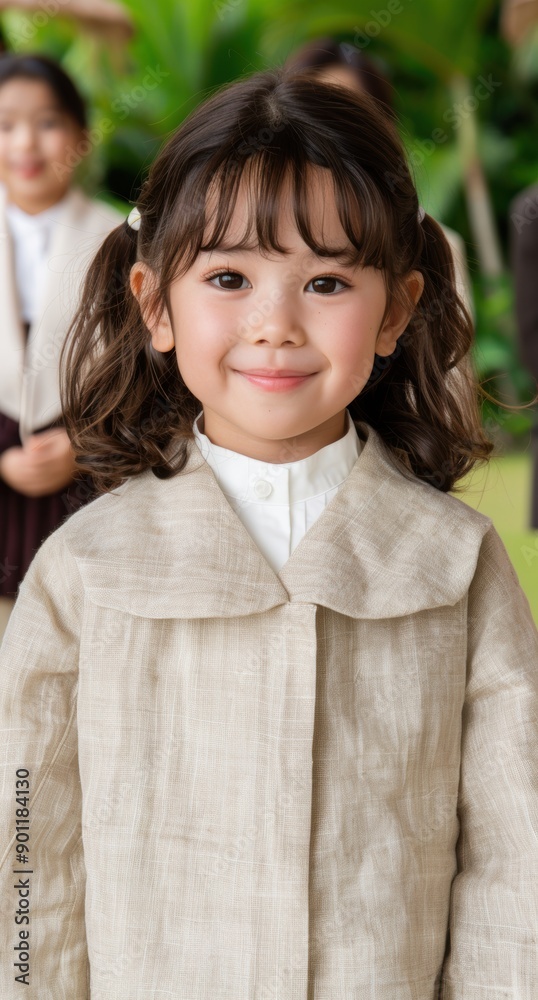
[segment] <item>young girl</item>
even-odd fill
[[[40,55],[7,55],[0,57],[0,299],[2,303],[0,386],[0,639],[19,584],[43,538],[91,495],[88,481],[69,490],[75,471],[73,452],[61,418],[58,382],[58,362],[60,350],[75,309],[83,271],[104,235],[121,221],[118,213],[100,201],[91,201],[72,183],[74,169],[89,148],[85,137],[86,115],[84,104],[72,81],[57,64]]]
[[[452,257],[438,224],[421,213],[396,132],[368,98],[283,73],[267,73],[230,86],[200,107],[169,141],[151,169],[137,208],[106,240],[93,261],[66,355],[65,405],[68,430],[81,468],[97,476],[106,492],[63,524],[41,547],[22,585],[0,656],[1,844],[1,996],[85,1000],[338,1000],[534,1000],[538,978],[537,801],[538,642],[528,605],[492,522],[446,492],[491,448],[480,430],[475,389],[458,366],[470,347],[470,321],[455,292]],[[402,177],[396,192],[388,188],[387,174]]]

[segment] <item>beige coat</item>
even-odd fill
[[[0,184],[0,411],[19,423],[23,443],[31,433],[52,423],[61,413],[58,384],[58,365],[60,352],[70,323],[77,307],[83,278],[88,265],[106,234],[124,219],[116,210],[103,202],[90,200],[80,189],[72,188],[59,209],[59,216],[48,253],[47,276],[38,313],[39,319],[31,324],[26,344],[16,287],[13,248],[5,211],[6,190]]]
[[[358,423],[365,445],[348,479],[277,575],[263,558],[193,444],[186,472],[165,482],[146,472],[76,513],[42,545],[25,579],[0,654],[0,825],[3,865],[0,869],[0,996],[5,1000],[317,1000],[535,1000],[538,995],[538,668],[537,632],[501,540],[488,519],[453,498],[396,471],[375,431]],[[30,987],[14,982],[13,950],[17,942],[16,904],[30,879]],[[15,859],[16,770],[30,771],[29,865]]]

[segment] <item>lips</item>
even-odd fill
[[[307,380],[317,373],[302,372],[290,370],[256,369],[252,370],[237,371],[237,373],[248,381],[253,385],[264,391],[277,392],[282,392],[289,391],[304,384]]]
[[[27,177],[31,177],[35,176],[43,170],[43,164],[39,163],[34,163],[30,164],[13,164],[13,170],[22,176]]]
[[[245,370],[239,372],[240,374],[278,378],[297,377],[305,377],[314,373],[301,371],[283,369],[285,370],[276,370],[265,368]]]

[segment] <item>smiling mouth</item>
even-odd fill
[[[315,372],[311,373],[282,371],[262,370],[244,371],[235,370],[236,373],[247,379],[250,383],[255,385],[262,389],[269,391],[283,391],[290,390],[304,383],[310,378],[317,373]]]
[[[19,174],[27,177],[31,177],[36,175],[41,172],[43,168],[43,164],[39,163],[24,165],[14,165],[13,168],[15,172]]]

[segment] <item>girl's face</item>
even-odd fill
[[[6,186],[9,199],[32,215],[58,202],[67,193],[74,168],[83,157],[77,155],[77,147],[82,137],[82,130],[76,121],[60,107],[52,89],[44,81],[20,77],[9,80],[0,87],[0,179]]]
[[[189,270],[173,282],[169,291],[171,311],[158,317],[144,306],[146,283],[151,289],[152,273],[143,262],[133,265],[130,284],[139,301],[156,349],[164,352],[175,347],[179,369],[186,385],[203,406],[205,432],[213,443],[263,461],[274,463],[299,460],[340,438],[345,432],[345,407],[358,395],[371,374],[375,354],[390,355],[407,323],[411,311],[394,303],[383,323],[387,297],[381,271],[348,265],[314,255],[297,232],[291,213],[290,198],[283,197],[279,223],[279,241],[292,252],[264,257],[258,249],[202,252]],[[314,167],[311,187],[312,209],[320,232],[331,246],[349,245],[339,220],[329,171]],[[248,221],[247,191],[240,193],[227,240],[239,241]],[[422,289],[422,275],[413,271],[406,280],[413,300],[418,299]]]

